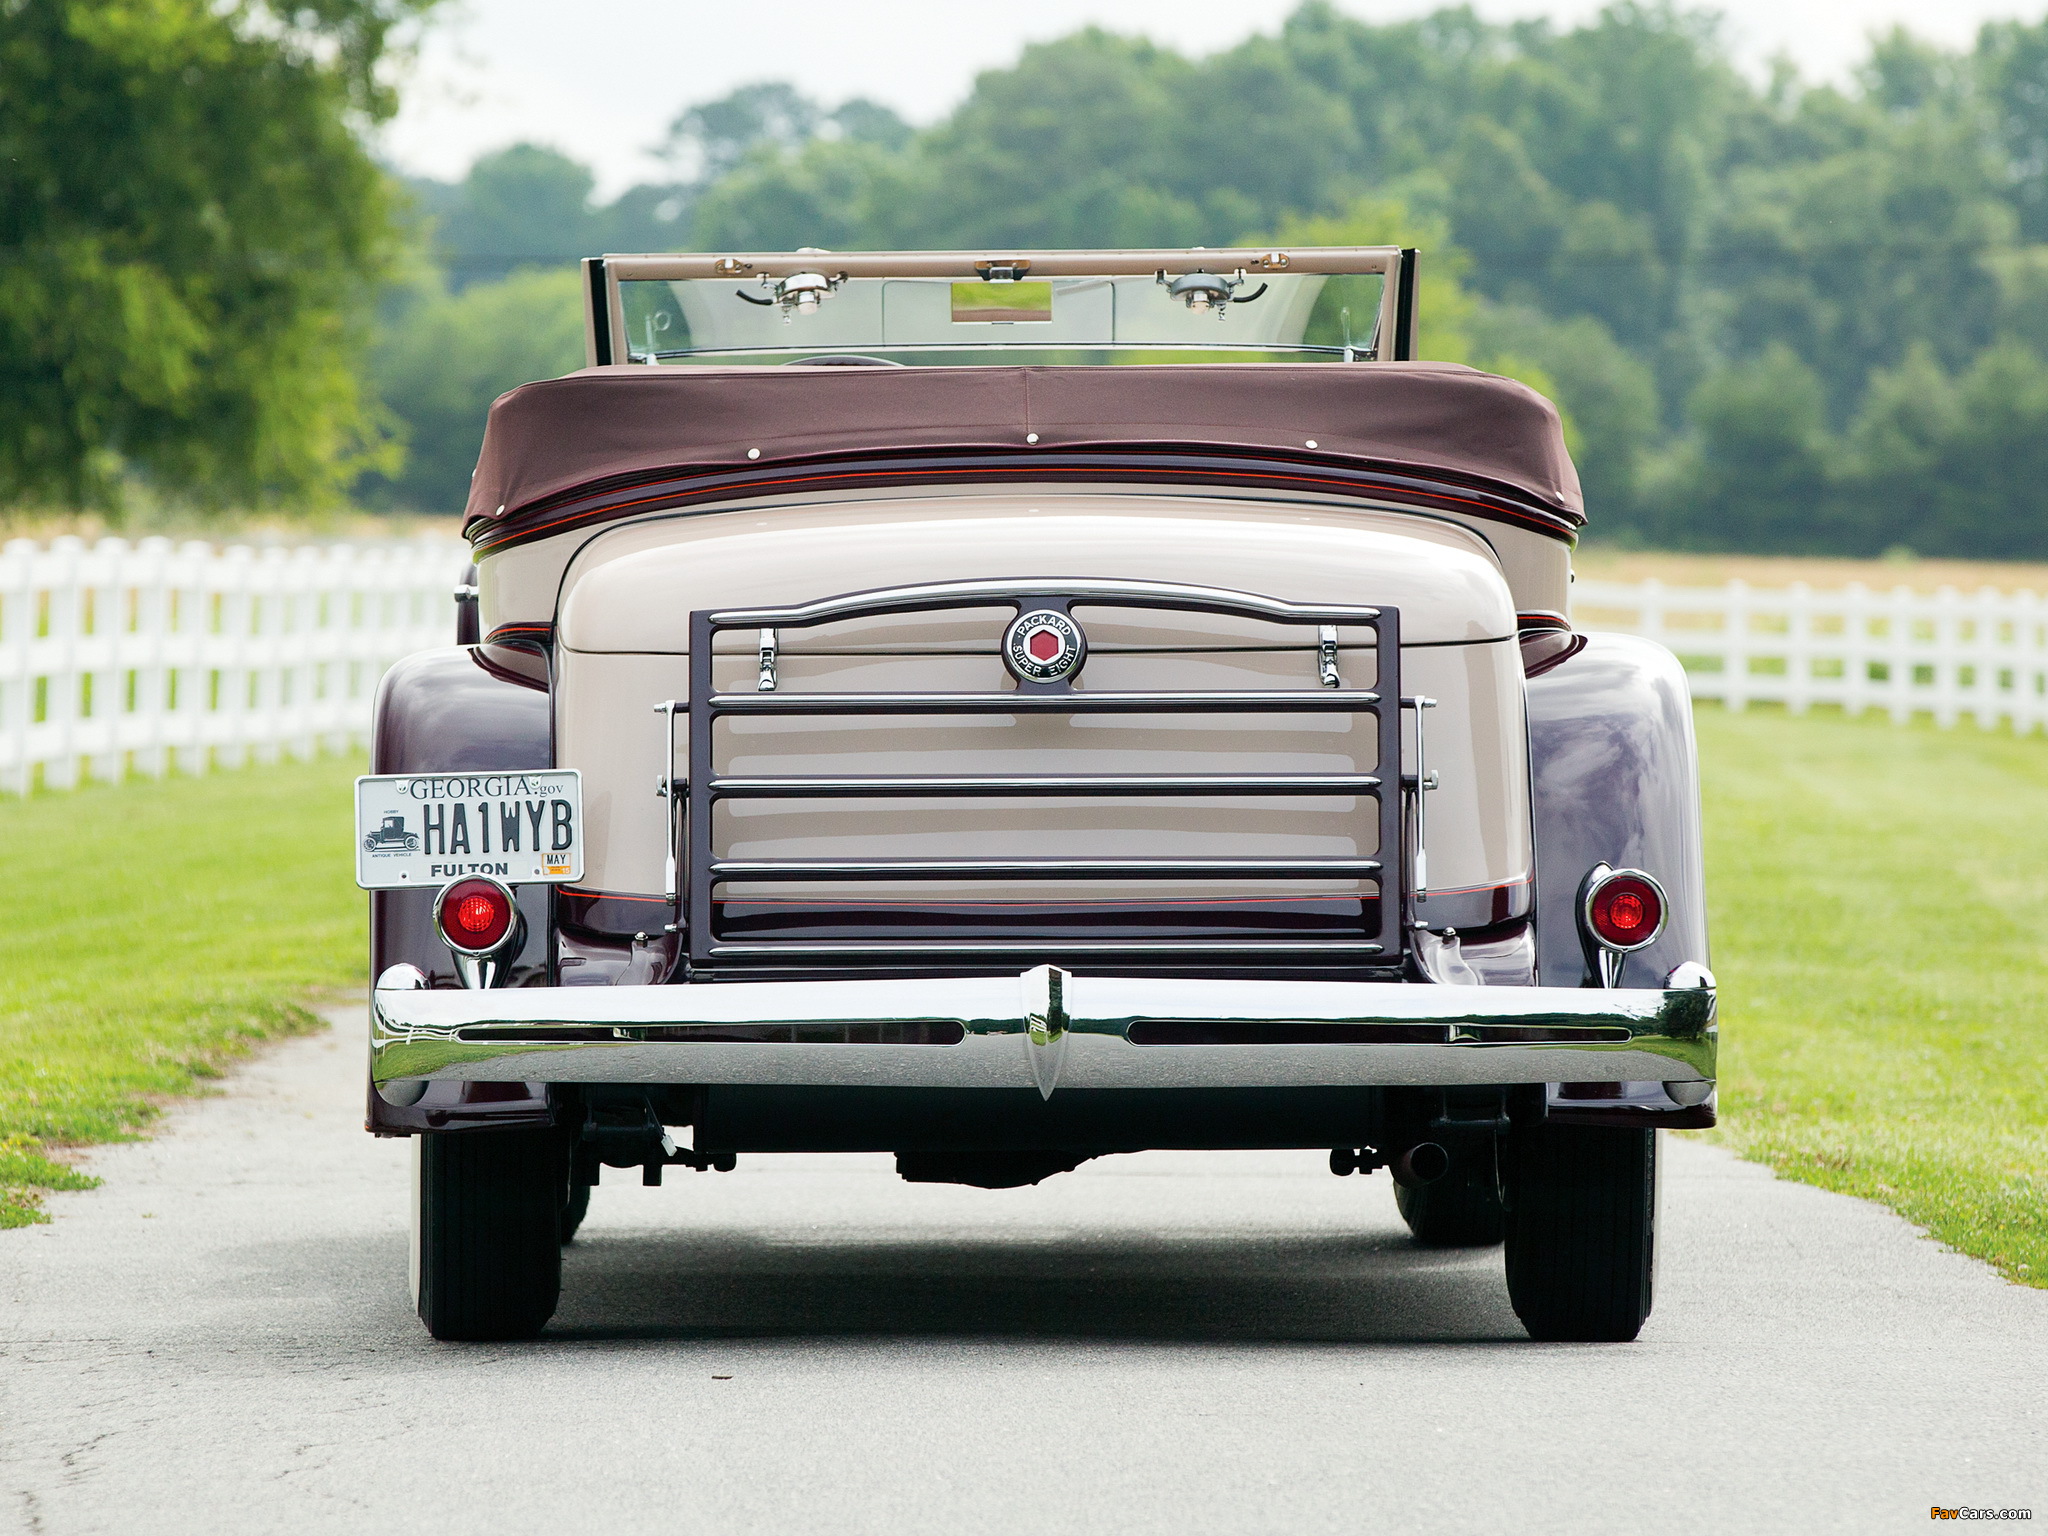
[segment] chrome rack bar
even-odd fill
[[[1216,954],[1247,955],[1284,954],[1377,955],[1385,952],[1379,942],[1356,940],[1154,940],[1100,941],[1050,939],[1039,941],[851,941],[836,943],[781,941],[754,943],[715,940],[709,947],[711,956],[989,955],[1096,954]]]
[[[1082,859],[1046,856],[1009,859],[995,858],[921,859],[915,858],[794,860],[790,859],[714,859],[710,867],[715,881],[856,880],[1126,878],[1130,879],[1331,878],[1369,877],[1380,872],[1380,861],[1368,858],[1252,857],[1201,859],[1171,858]]]
[[[815,776],[731,777],[716,779],[710,789],[714,799],[813,798],[879,798],[895,796],[1114,796],[1239,794],[1309,795],[1354,795],[1378,790],[1381,780],[1375,775],[1347,774],[1133,775],[995,775],[860,777]]]
[[[1020,598],[1035,598],[1057,587],[1061,597],[1078,604],[1197,611],[1245,616],[1282,624],[1371,626],[1382,611],[1370,606],[1297,604],[1257,594],[1185,584],[1109,579],[1098,579],[1071,583],[1036,579],[948,582],[856,592],[795,606],[714,611],[707,616],[715,629],[760,627],[803,628],[847,618],[976,606],[1000,606]]]
[[[1436,707],[1438,702],[1435,698],[1420,695],[1401,699],[1401,707],[1414,709],[1416,717],[1416,773],[1404,778],[1404,784],[1412,782],[1415,788],[1416,836],[1412,859],[1414,899],[1419,903],[1427,900],[1429,887],[1427,865],[1426,813],[1427,794],[1437,788],[1438,775],[1427,767],[1425,718],[1427,711]]]
[[[679,822],[686,785],[679,782],[675,774],[674,722],[677,710],[687,707],[684,701],[669,699],[653,707],[662,716],[664,733],[663,756],[666,771],[656,787],[656,793],[667,801],[666,818],[668,835],[664,863],[664,892],[671,909],[670,931],[675,931],[682,919],[678,908],[681,886],[678,864],[680,836]]]
[[[1355,712],[1379,704],[1379,693],[1368,691],[1308,691],[1278,689],[1225,692],[1087,692],[1030,693],[1018,692],[940,694],[919,693],[714,694],[708,701],[712,713],[732,716],[885,714],[906,715],[1002,713],[1017,714],[1260,712]]]

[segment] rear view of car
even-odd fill
[[[1144,1148],[1318,1148],[1338,1175],[1389,1168],[1418,1241],[1504,1245],[1511,1299],[1536,1338],[1632,1339],[1651,1310],[1658,1128],[1711,1125],[1715,1046],[1689,706],[1677,664],[1654,645],[1574,631],[1564,614],[1581,497],[1551,406],[1519,383],[1411,357],[1416,254],[1362,250],[655,255],[587,261],[590,368],[507,394],[494,406],[469,508],[478,642],[416,656],[390,674],[379,704],[376,772],[359,787],[359,877],[374,893],[371,1129],[418,1139],[416,1297],[437,1337],[532,1335],[555,1307],[560,1253],[604,1169],[727,1168],[740,1153],[891,1152],[905,1179],[1008,1188]]]

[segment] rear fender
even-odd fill
[[[1630,636],[1592,633],[1581,648],[1530,677],[1527,687],[1537,885],[1538,970],[1543,986],[1579,986],[1590,982],[1575,911],[1581,882],[1596,863],[1643,869],[1661,882],[1669,899],[1668,923],[1657,941],[1628,957],[1622,984],[1637,987],[1661,987],[1673,968],[1685,961],[1709,964],[1697,767],[1689,688],[1678,659],[1662,646]]]
[[[544,681],[528,674],[531,658],[508,657],[519,669],[495,661],[486,647],[462,646],[419,652],[400,661],[384,676],[374,708],[373,773],[493,771],[552,767],[550,695]],[[390,1105],[373,1088],[369,1095],[369,1128],[377,1134],[547,1124],[553,1119],[544,1084],[428,1084],[426,1096],[409,1106]],[[434,988],[460,988],[451,952],[432,924],[433,889],[372,891],[370,902],[370,973],[372,980],[395,963],[419,967]],[[511,965],[508,986],[549,985],[555,942],[551,890],[543,885],[525,885],[516,890],[528,937]]]

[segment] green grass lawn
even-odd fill
[[[2016,1280],[2048,1285],[2048,742],[1964,729],[1896,728],[1886,722],[1699,710],[1715,971],[1721,984],[1721,1126],[1717,1138],[1784,1175],[1883,1203]]]
[[[246,769],[211,776],[0,800],[0,842],[15,849],[15,877],[0,890],[0,1228],[37,1220],[38,1188],[77,1188],[88,1182],[42,1153],[46,1147],[122,1138],[145,1126],[165,1098],[190,1091],[253,1041],[312,1025],[305,1003],[318,991],[357,985],[364,965],[366,901],[352,883],[350,781],[362,766],[353,759]]]
[[[1717,971],[1723,988],[1722,1141],[1786,1175],[1882,1202],[2019,1281],[2048,1284],[2048,742],[1981,732],[1702,709],[1700,716]],[[36,1220],[36,1190],[79,1182],[38,1149],[133,1135],[165,1097],[189,1091],[252,1040],[306,1026],[311,993],[361,984],[365,903],[350,881],[348,783],[358,764],[333,761],[0,802],[0,820],[20,875],[0,897],[0,1226]]]

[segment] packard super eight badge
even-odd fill
[[[1003,657],[1010,672],[1020,683],[1048,683],[1068,680],[1079,670],[1086,653],[1085,639],[1079,627],[1065,614],[1051,610],[1034,610],[1020,615],[1007,629],[1003,642]]]

